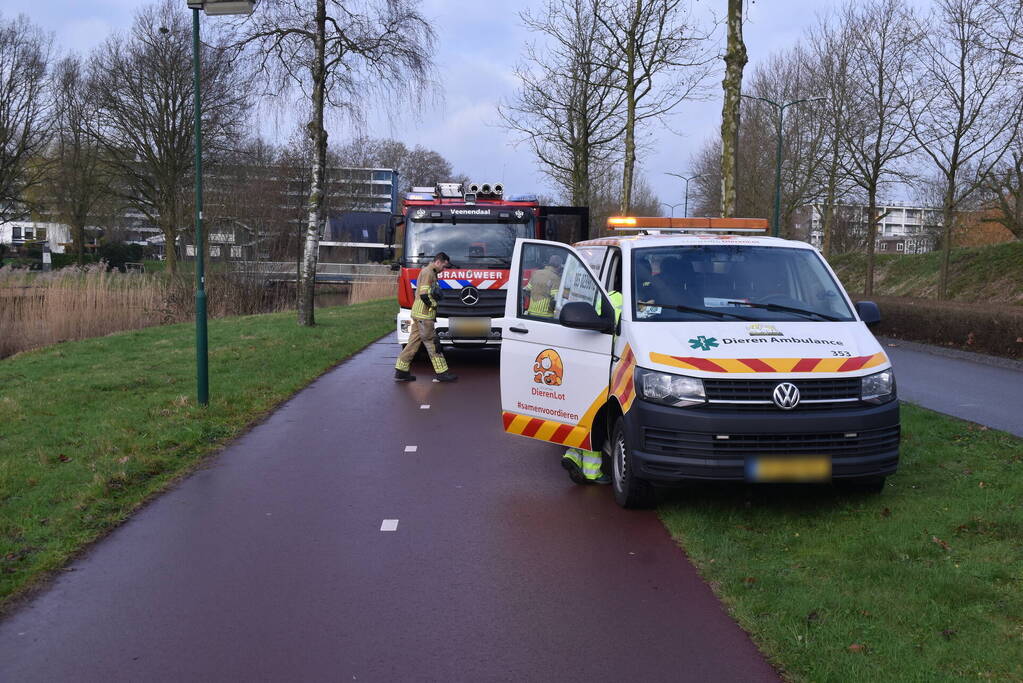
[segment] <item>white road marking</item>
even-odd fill
[[[412,453],[417,452],[418,448],[418,446],[414,445],[406,445],[404,449],[405,454],[406,453]]]
[[[429,404],[421,404],[420,407],[421,410],[425,410],[430,408],[432,406]]]
[[[381,524],[380,531],[396,531],[398,526],[399,520],[397,519],[384,519]]]

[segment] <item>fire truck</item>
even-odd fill
[[[506,195],[502,183],[439,183],[434,187],[414,187],[405,195],[395,228],[403,228],[401,257],[393,267],[399,270],[397,332],[399,344],[407,344],[419,270],[430,262],[437,252],[446,252],[453,266],[439,274],[440,297],[438,304],[436,327],[438,340],[442,345],[474,347],[499,346],[502,339],[502,324],[509,281],[509,270],[516,239],[525,238],[558,241],[568,244],[588,238],[588,209],[584,207],[541,206],[536,194]]]

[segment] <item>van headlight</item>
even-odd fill
[[[704,403],[706,400],[703,383],[700,378],[665,373],[638,368],[635,372],[635,385],[640,396],[647,400],[672,406],[681,407]]]
[[[893,399],[895,394],[895,386],[894,375],[891,368],[861,378],[861,399],[864,401],[877,404],[885,403]]]

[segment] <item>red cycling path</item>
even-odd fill
[[[431,383],[425,370],[417,383],[395,385],[391,377],[397,345],[384,339],[326,374],[200,470],[141,511],[78,560],[41,593],[0,622],[0,681],[214,680],[463,681],[769,681],[778,676],[725,611],[653,513],[619,510],[606,488],[571,485],[552,446],[501,432],[496,354],[453,354],[452,363],[462,380],[452,386]]]

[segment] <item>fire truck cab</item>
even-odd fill
[[[512,256],[516,240],[526,238],[571,243],[588,237],[588,210],[584,207],[541,207],[535,194],[506,195],[501,183],[440,183],[435,187],[414,187],[404,196],[398,227],[403,226],[402,252],[395,267],[399,269],[398,286],[399,311],[396,323],[399,344],[407,343],[419,270],[431,261],[437,252],[446,252],[453,266],[439,274],[440,295],[436,327],[440,344],[476,347],[500,345],[503,333],[502,325]]]

